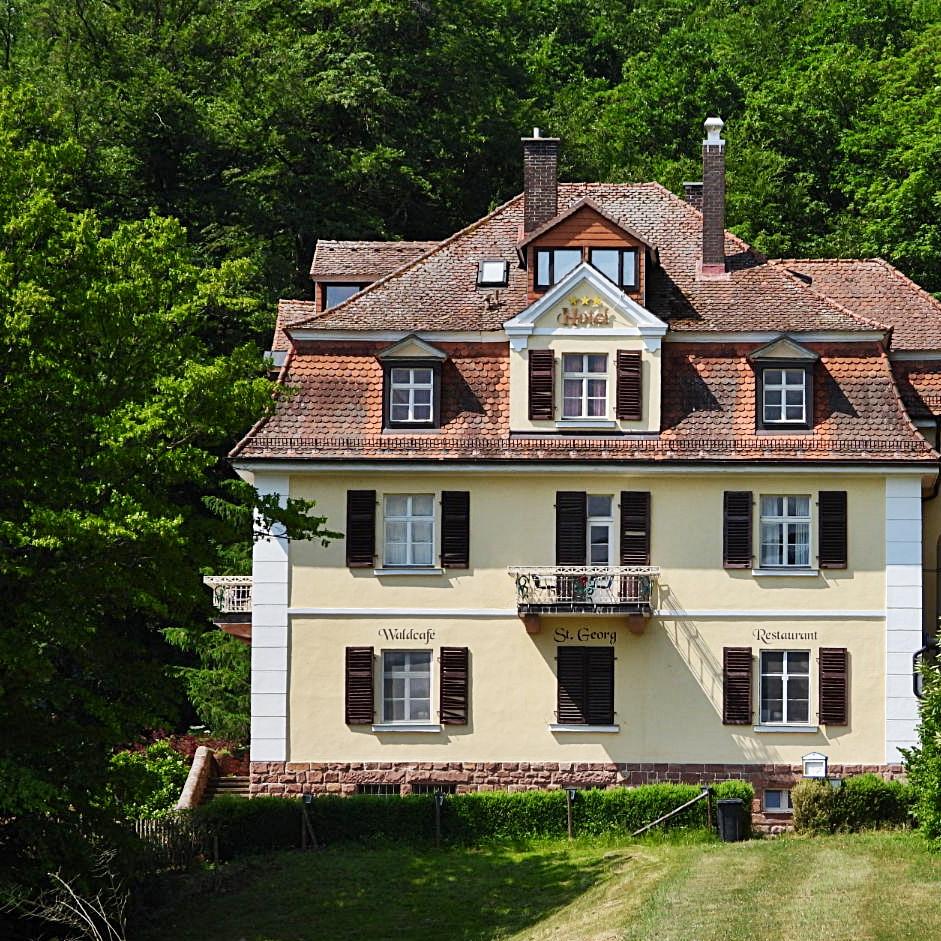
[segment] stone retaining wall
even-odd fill
[[[382,762],[252,762],[250,768],[251,795],[291,796],[304,793],[353,795],[363,784],[389,784],[399,786],[402,795],[410,793],[413,784],[452,784],[457,793],[498,790],[519,791],[535,789],[556,789],[569,786],[592,787],[634,786],[651,783],[709,784],[731,779],[747,780],[754,786],[756,795],[752,809],[753,827],[760,832],[777,833],[789,828],[791,817],[786,814],[764,815],[762,808],[762,793],[767,788],[790,789],[801,779],[801,765],[766,764],[566,763],[534,762],[418,762],[404,763]],[[904,777],[902,765],[830,765],[830,776],[845,777],[870,772],[889,780]]]

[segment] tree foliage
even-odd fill
[[[922,667],[923,693],[920,705],[920,721],[918,727],[918,745],[904,751],[905,764],[909,782],[915,794],[915,817],[922,832],[933,841],[941,840],[941,671],[937,664],[924,663]]]

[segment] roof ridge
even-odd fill
[[[880,257],[869,259],[878,264],[886,269],[898,280],[910,289],[913,289],[916,294],[924,298],[934,307],[941,311],[941,302],[933,294],[903,273],[897,267]]]
[[[368,285],[361,291],[329,310],[331,316],[341,309],[345,309],[370,293],[375,289],[386,284],[392,279],[398,277],[432,255],[442,250],[460,238],[488,222],[523,197],[523,193],[519,193],[494,209],[489,213],[438,243],[428,251]],[[324,311],[316,317],[291,325],[297,327],[313,326],[316,320],[325,316],[329,311]],[[286,331],[289,338],[290,333]]]
[[[872,321],[853,311],[840,302],[822,293],[806,283],[782,264],[778,264],[776,260],[768,259],[768,263],[774,268],[803,289],[812,293],[834,308],[847,315],[852,319],[872,329],[884,332],[890,337],[892,332],[892,327]]]

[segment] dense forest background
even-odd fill
[[[110,753],[145,730],[183,721],[193,707],[212,725],[235,723],[245,696],[245,656],[212,629],[202,571],[237,571],[245,564],[252,507],[278,514],[230,476],[223,455],[271,400],[260,356],[269,338],[277,296],[306,296],[309,263],[317,237],[440,239],[521,190],[520,137],[535,125],[563,140],[563,179],[659,180],[679,193],[683,179],[698,179],[703,118],[718,113],[727,123],[730,227],[770,256],[883,255],[934,293],[941,289],[941,3],[935,0],[71,0],[4,0],[0,5],[0,443],[3,459],[0,492],[0,820],[18,822],[0,833],[45,866],[57,838],[42,822],[99,811]],[[298,508],[290,531],[310,537],[329,525]]]

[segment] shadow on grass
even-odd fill
[[[393,939],[419,937],[424,941],[463,939],[476,941],[504,937],[538,922],[574,900],[610,872],[610,861],[577,849],[555,844],[532,848],[493,847],[476,849],[335,848],[319,853],[280,853],[235,866],[236,884],[211,886],[205,879],[190,880],[168,909],[150,912],[140,938],[265,941],[311,941],[323,939]]]

